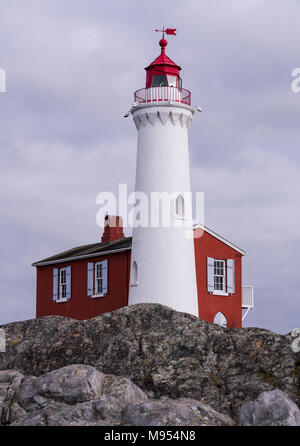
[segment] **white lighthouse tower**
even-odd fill
[[[158,303],[169,306],[178,311],[186,312],[198,316],[198,303],[195,268],[194,242],[192,236],[192,210],[186,198],[190,192],[190,179],[188,137],[188,129],[195,111],[191,104],[191,93],[182,87],[180,72],[181,68],[165,54],[166,41],[164,37],[160,40],[161,54],[146,69],[146,88],[136,91],[131,111],[138,133],[136,177],[136,198],[146,196],[148,200],[148,226],[142,225],[133,228],[131,263],[131,273],[129,289],[129,305],[140,303]],[[159,223],[157,225],[157,197],[162,198],[160,209]],[[163,212],[169,212],[170,223],[167,227],[163,219]],[[174,30],[162,30],[168,34],[175,34]],[[172,197],[167,208],[167,197]]]

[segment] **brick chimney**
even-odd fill
[[[102,243],[107,243],[124,237],[123,226],[123,221],[122,217],[118,216],[106,215],[105,220],[105,228],[101,240]]]

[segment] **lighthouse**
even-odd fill
[[[131,112],[137,131],[137,156],[135,189],[137,202],[143,198],[147,197],[147,209],[143,208],[147,215],[148,224],[137,224],[133,226],[129,295],[129,305],[140,303],[159,303],[170,307],[178,311],[185,312],[198,316],[198,302],[196,280],[191,201],[190,196],[190,178],[188,132],[195,110],[191,105],[191,92],[183,88],[180,74],[181,68],[166,55],[167,42],[164,34],[176,34],[174,29],[162,29],[163,35],[159,42],[161,54],[146,68],[146,88],[137,90],[134,95],[134,103]],[[169,217],[167,224],[164,220],[166,213]]]

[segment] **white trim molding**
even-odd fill
[[[248,253],[227,240],[223,238],[223,237],[216,233],[212,230],[200,223],[197,224],[194,224],[193,227],[194,230],[199,228],[203,230],[214,237],[238,252],[243,255],[245,255]]]
[[[219,290],[216,290],[214,291],[210,294],[224,296],[229,296],[229,293]]]

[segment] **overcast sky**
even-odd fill
[[[300,187],[300,95],[292,92],[292,70],[300,65],[300,2],[296,0],[153,0],[149,2],[137,0],[1,0],[0,27],[0,67],[6,70],[7,92],[0,95],[0,222],[1,226],[0,289],[0,324],[35,317],[35,271],[31,263],[75,246],[99,241],[102,231],[96,224],[96,195],[103,191],[117,191],[119,183],[127,183],[130,192],[135,186],[136,130],[131,118],[122,118],[133,102],[133,92],[145,85],[145,68],[159,53],[159,35],[153,30],[164,25],[177,28],[177,36],[168,38],[167,55],[182,67],[183,86],[192,91],[192,103],[202,105],[203,112],[196,115],[190,129],[190,150],[192,190],[205,192],[205,224],[246,251],[243,270],[243,283],[255,286],[255,306],[246,319],[245,326],[258,326],[285,333],[300,325],[300,202],[299,197]]]

